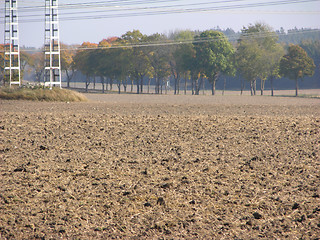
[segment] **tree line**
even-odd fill
[[[206,84],[210,83],[212,95],[216,94],[216,83],[219,78],[240,76],[241,81],[241,92],[244,88],[245,80],[250,83],[251,95],[257,95],[256,83],[260,80],[260,95],[264,94],[265,81],[270,80],[272,94],[273,96],[273,82],[282,77],[286,77],[295,81],[296,95],[298,95],[298,80],[313,75],[316,67],[315,63],[319,66],[319,41],[305,41],[298,45],[287,45],[279,42],[279,34],[271,29],[268,25],[258,23],[243,28],[236,41],[228,40],[227,35],[232,31],[209,30],[201,32],[193,31],[181,31],[173,32],[168,36],[161,34],[144,35],[138,30],[129,31],[121,36],[104,39],[97,44],[88,42],[83,43],[75,49],[71,46],[61,44],[61,63],[66,79],[68,88],[76,72],[80,72],[85,76],[86,90],[90,84],[98,80],[102,85],[102,91],[111,90],[115,83],[120,94],[122,88],[124,92],[132,90],[135,84],[137,94],[149,92],[152,80],[155,94],[162,94],[166,89],[169,78],[174,84],[174,94],[180,94],[181,84],[185,94],[189,86],[193,95],[198,95],[200,91]],[[43,71],[43,53],[34,53],[29,59],[26,53],[21,53],[22,68],[29,64],[34,71],[36,80],[40,81]]]

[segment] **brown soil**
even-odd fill
[[[312,99],[233,96],[217,97],[170,96],[104,95],[86,95],[95,101],[84,103],[59,103],[16,101],[0,101],[0,239],[148,239],[276,239],[317,239],[320,229],[320,99]]]

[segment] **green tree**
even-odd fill
[[[184,84],[184,93],[186,96],[187,86],[187,80],[192,76],[196,75],[197,68],[196,57],[196,51],[193,44],[184,44],[179,47],[179,48],[175,54],[178,59],[179,65],[181,65],[180,67],[182,70],[183,77],[185,81]]]
[[[125,34],[121,36],[122,44],[127,44],[129,47],[125,48],[129,63],[130,63],[129,72],[130,77],[136,81],[137,91],[138,94],[143,92],[143,79],[151,74],[151,64],[146,52],[146,48],[138,46],[141,44],[145,43],[147,36],[143,34],[137,30],[132,30],[134,31],[129,31]]]
[[[313,60],[317,67],[318,66],[320,65],[320,40],[313,41],[309,40],[305,40],[307,41],[302,41],[300,45]]]
[[[80,50],[78,50],[74,57],[75,68],[80,71],[86,76],[86,91],[88,91],[88,86],[90,85],[91,81],[91,77],[95,77],[97,73],[97,59],[95,55],[95,51],[98,45],[93,43],[85,42],[84,42],[81,46]]]
[[[261,66],[260,61],[261,63],[262,54],[259,50],[259,48],[258,44],[254,42],[252,43],[245,41],[246,42],[241,42],[237,49],[236,60],[236,65],[240,74],[240,76],[247,80],[250,83],[251,95],[255,95],[256,90],[255,88],[256,80],[259,76],[261,72]]]
[[[124,63],[119,63],[119,58],[123,55],[121,49],[115,48],[119,45],[120,39],[117,37],[109,37],[109,38],[101,40],[98,45],[100,49],[95,51],[95,57],[97,64],[95,67],[97,70],[97,74],[100,78],[102,86],[102,92],[105,93],[105,84],[108,80],[110,84],[110,90],[112,90],[113,81],[117,81],[118,90],[120,90],[119,85],[119,81],[121,86],[122,79],[119,78],[119,72],[116,68],[124,67]]]
[[[315,77],[320,81],[320,44],[320,40],[314,40],[316,41],[307,40],[309,41],[304,41],[299,45],[307,52],[308,56],[309,56],[313,59],[314,63],[316,66],[314,77]]]
[[[212,95],[215,95],[215,90],[216,82],[220,74],[230,72],[233,67],[233,61],[234,49],[232,45],[228,40],[224,34],[218,31],[209,30],[201,33],[197,38],[196,36],[194,44],[196,52],[197,66],[198,69],[201,74],[200,76],[205,76],[209,81],[212,85]]]
[[[285,51],[282,45],[280,44],[275,44],[266,55],[267,60],[266,62],[267,76],[270,81],[271,89],[271,96],[274,96],[274,90],[273,83],[274,79],[278,79],[281,77],[279,72],[280,70],[280,66],[279,66],[281,58],[284,55]],[[263,95],[263,93],[264,85],[261,89],[261,95]]]
[[[191,56],[195,57],[193,46],[192,44],[195,34],[193,31],[185,30],[187,31],[178,31],[172,34],[172,40],[179,43],[171,46],[170,49],[170,62],[169,60],[171,74],[174,79],[174,94],[180,94],[180,81],[183,76],[185,79],[185,92],[186,90],[187,76],[189,71],[188,67],[186,63]]]
[[[145,48],[147,51],[147,55],[149,60],[152,67],[152,73],[151,73],[155,80],[156,84],[155,89],[155,93],[158,94],[163,92],[164,79],[166,79],[170,74],[169,58],[170,54],[170,47],[163,45],[163,44],[167,42],[167,39],[165,35],[162,35],[157,33],[147,37],[146,40],[151,46]]]
[[[130,67],[127,55],[126,56],[127,52],[124,49],[120,48],[111,48],[107,49],[101,50],[101,53],[99,59],[98,65],[102,72],[101,73],[108,78],[114,80],[112,81],[116,81],[118,89],[118,93],[120,94],[121,86],[125,82],[127,77],[129,73],[129,67]],[[114,47],[118,44],[114,43],[113,43],[113,47]]]
[[[298,96],[298,79],[302,79],[306,76],[313,76],[315,68],[315,65],[312,59],[307,55],[306,51],[299,46],[297,45],[291,45],[288,50],[288,53],[281,58],[280,63],[280,74],[285,77],[287,77],[290,79],[295,80],[296,90],[295,95]]]
[[[262,24],[258,23],[254,25],[251,25],[247,28],[243,28],[241,35],[238,41],[238,45],[237,49],[236,60],[237,66],[241,76],[250,82],[251,92],[252,95],[256,95],[256,83],[257,79],[261,79],[261,94],[263,95],[265,81],[268,77],[272,69],[276,67],[274,64],[276,54],[274,54],[274,50],[278,49],[277,44],[277,40],[278,38],[274,31],[273,32],[269,26]]]

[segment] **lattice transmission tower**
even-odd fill
[[[5,18],[4,41],[4,80],[10,82],[10,87],[15,84],[21,86],[20,71],[20,53],[19,42],[18,19],[18,0],[5,0]]]
[[[45,86],[50,86],[50,88],[57,85],[61,87],[61,67],[60,52],[59,31],[58,8],[58,0],[45,0],[45,46],[44,44],[45,50],[45,65],[44,78]]]

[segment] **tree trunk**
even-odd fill
[[[140,78],[136,79],[137,95],[138,94],[140,94],[140,84],[139,81],[140,83],[139,79]]]
[[[105,89],[104,78],[103,76],[100,76],[100,80],[102,85],[102,93],[105,93]]]
[[[265,80],[261,79],[261,95],[264,95],[264,92]]]
[[[203,95],[205,95],[205,78],[202,78],[202,85]]]
[[[195,86],[194,84],[195,91],[195,95],[199,95],[199,85],[198,87],[199,83],[199,79],[197,79],[199,78],[195,79]]]
[[[168,82],[166,80],[165,85],[165,93],[167,96],[167,90],[168,84],[167,86]]]
[[[109,79],[110,78],[106,77],[105,88],[107,92],[109,88],[108,87],[108,83]]]
[[[212,84],[212,95],[215,95],[216,91],[216,79],[213,79]]]
[[[198,78],[198,84],[197,91],[197,95],[200,95],[200,90],[202,85],[203,79],[203,78],[202,76],[199,80]]]
[[[295,79],[296,87],[295,95],[297,98],[298,94],[298,78]]]
[[[142,95],[143,91],[143,81],[144,77],[142,76],[140,80],[140,92]]]
[[[67,78],[67,88],[70,88],[70,83],[75,74],[75,70],[71,70],[71,75],[70,72],[67,70],[65,70]]]
[[[226,77],[224,75],[224,85],[222,94],[223,96],[225,91],[226,85]]]
[[[270,80],[271,88],[271,96],[274,96],[274,90],[273,83],[273,79],[271,76]]]
[[[110,91],[112,91],[113,87],[113,80],[114,79],[110,78]]]
[[[251,95],[252,97],[254,95],[253,86],[254,85],[253,81],[250,81],[250,85]]]
[[[240,77],[241,81],[241,95],[243,95],[243,92],[245,88],[245,83],[244,79]]]
[[[121,82],[119,79],[117,84],[118,90],[118,94],[121,94]]]
[[[215,95],[216,91],[216,83],[219,76],[219,73],[218,73],[214,74],[214,75],[212,79],[212,95]]]
[[[67,70],[64,72],[66,72],[67,80],[67,88],[70,88],[70,80],[69,75]]]
[[[148,95],[150,92],[150,88],[151,78],[149,76],[148,81]]]
[[[178,82],[177,84],[177,79],[174,75],[174,95],[178,94],[177,93],[177,88]]]
[[[155,76],[154,79],[154,93],[157,94],[157,76]]]
[[[194,95],[194,81],[193,77],[191,77],[191,81],[192,85],[191,88],[192,86],[192,95]]]
[[[96,85],[96,77],[94,75],[93,80],[93,88],[95,91]]]
[[[256,95],[256,78],[254,81],[253,87],[254,91],[254,95]]]
[[[187,92],[187,76],[185,76],[185,80],[184,89],[184,93],[186,96]]]
[[[87,74],[86,79],[86,84],[85,82],[86,92],[88,92],[88,87],[90,84],[90,78]]]
[[[177,82],[178,80],[177,85],[177,94],[180,94],[180,84],[181,78],[179,75]]]
[[[133,78],[131,78],[131,92],[133,92],[133,84],[134,86],[133,82]]]
[[[128,81],[127,77],[126,77],[123,83],[124,92],[126,93],[127,91],[127,81]]]

